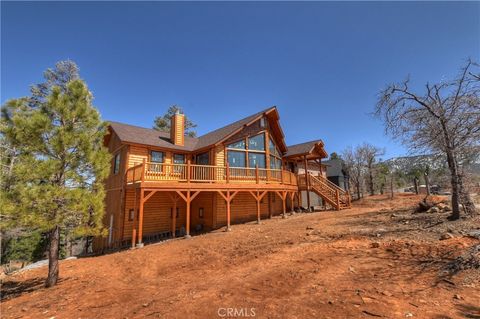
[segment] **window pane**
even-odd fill
[[[269,140],[269,149],[270,153],[275,155],[280,156],[280,155],[277,148],[276,147],[276,146],[271,138]]]
[[[228,162],[230,167],[246,167],[246,157],[245,152],[232,151],[228,151]]]
[[[245,149],[246,147],[245,140],[242,139],[242,140],[232,143],[228,145],[227,144],[227,148],[240,149]]]
[[[151,151],[151,162],[159,163],[163,163],[164,161],[164,153],[162,152],[155,151]]]
[[[273,169],[281,169],[281,160],[273,156],[270,156],[270,168]]]
[[[174,163],[177,164],[185,164],[185,155],[183,154],[174,154],[173,159]]]
[[[200,165],[208,165],[209,163],[209,153],[207,152],[200,154],[196,156],[196,163]]]
[[[257,135],[249,138],[249,149],[252,150],[260,150],[264,151],[265,149],[265,140],[263,132],[262,134]]]
[[[120,154],[116,154],[114,160],[114,174],[117,174],[119,172],[120,164]]]
[[[261,153],[254,153],[250,152],[248,155],[249,159],[249,167],[256,167],[257,163],[259,168],[263,168],[267,167],[265,165],[266,160],[265,159],[265,154]]]

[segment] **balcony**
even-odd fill
[[[126,184],[145,183],[151,183],[149,182],[172,184],[170,183],[192,183],[215,184],[275,184],[297,186],[297,176],[290,171],[273,169],[236,167],[206,165],[190,164],[170,164],[145,162],[129,168],[126,173]]]

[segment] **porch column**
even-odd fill
[[[190,191],[187,191],[186,200],[186,233],[185,238],[190,238],[190,208],[191,196]]]
[[[260,206],[261,201],[265,195],[266,195],[267,191],[265,191],[262,193],[260,193],[257,189],[256,194],[254,192],[250,191],[250,194],[255,198],[257,207],[257,224],[260,224],[261,220],[261,216],[260,211],[261,211]]]
[[[304,155],[304,164],[305,172],[306,186],[307,192],[306,190],[307,198],[307,211],[310,211],[311,204],[310,199],[310,188],[309,181],[308,168],[308,164],[307,157],[308,156]]]
[[[294,204],[295,192],[292,191],[293,192],[290,192],[291,209],[291,213],[294,213]]]
[[[227,213],[227,223],[226,232],[231,231],[231,226],[230,228],[231,220],[231,200],[233,200],[233,199],[239,191],[236,191],[232,193],[231,192],[229,189],[228,192],[227,190],[225,195],[223,192],[224,191],[217,191],[224,199],[226,201]]]
[[[136,245],[136,247],[143,247],[142,236],[143,238],[143,219],[144,199],[144,191],[142,187],[140,190],[139,210],[139,217],[138,238],[138,242]]]
[[[282,207],[283,211],[282,214],[282,218],[286,218],[286,203],[287,191],[281,191],[283,192],[276,191],[276,192],[282,200]]]
[[[197,191],[192,195],[190,190],[187,190],[185,195],[180,191],[176,191],[179,196],[183,198],[186,203],[186,231],[185,238],[190,238],[190,207],[191,201],[193,201],[196,196],[201,192]]]
[[[144,207],[144,203],[157,192],[156,190],[150,191],[145,197],[145,190],[141,187],[139,206],[140,204],[139,211],[139,221],[138,240],[138,244],[135,246],[140,248],[143,247],[143,241],[142,243],[143,237],[143,219]]]

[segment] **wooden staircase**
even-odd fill
[[[299,188],[302,190],[307,190],[307,184],[309,189],[309,190],[315,193],[320,196],[323,200],[331,205],[337,210],[339,210],[351,208],[351,199],[349,193],[327,179],[322,176],[314,176],[310,173],[306,175],[308,178],[308,184],[305,178],[305,174],[299,176]]]

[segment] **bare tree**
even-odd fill
[[[366,168],[367,180],[367,184],[370,195],[375,195],[374,180],[374,173],[375,165],[379,158],[381,156],[385,154],[385,150],[368,143],[363,143],[358,149],[359,155],[364,164]]]
[[[389,84],[380,94],[376,109],[376,115],[384,120],[387,132],[404,143],[414,152],[431,152],[445,155],[450,173],[450,182],[452,190],[452,214],[449,218],[453,220],[460,218],[460,204],[464,207],[465,213],[470,215],[475,213],[475,206],[464,186],[462,171],[463,160],[479,150],[480,146],[480,77],[478,71],[478,65],[468,60],[454,80],[441,82],[433,85],[426,83],[424,93],[413,92],[409,79],[399,84]]]
[[[361,199],[363,181],[364,163],[362,155],[360,151],[360,147],[357,146],[354,150],[351,146],[347,148],[342,152],[342,157],[344,161],[346,169],[348,172],[349,177],[349,181],[353,184],[356,194],[357,199]]]

